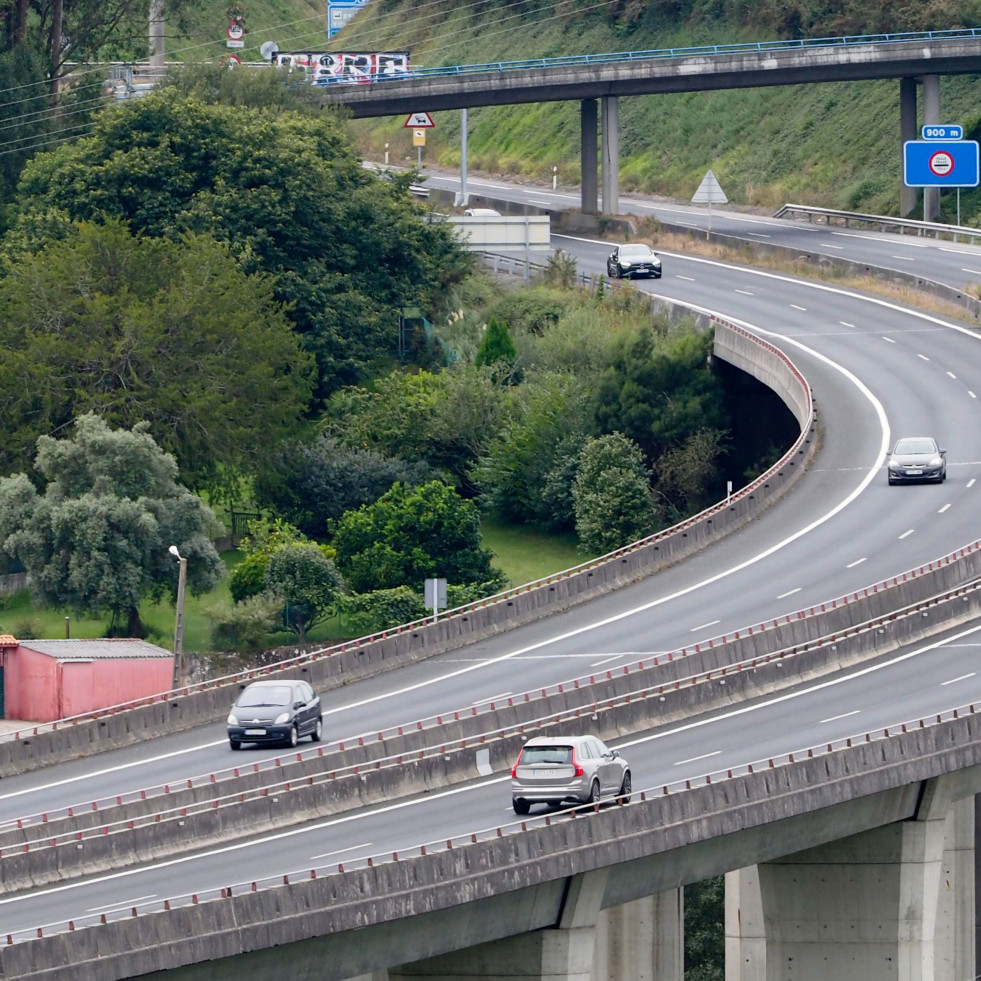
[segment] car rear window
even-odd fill
[[[545,763],[572,764],[573,750],[572,746],[562,745],[555,746],[543,746],[525,747],[522,751],[520,761],[522,765],[527,765]]]

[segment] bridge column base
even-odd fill
[[[967,799],[952,807],[943,792],[942,780],[926,784],[920,818],[897,823],[835,841],[770,862],[729,874],[726,880],[726,981],[941,981],[973,976],[973,800]]]
[[[597,925],[594,958],[593,981],[684,981],[684,919],[683,888],[670,890],[607,910],[600,915]]]

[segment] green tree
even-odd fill
[[[684,887],[684,974],[686,981],[725,981],[724,876],[718,876]]]
[[[504,581],[491,567],[491,554],[480,545],[479,515],[475,504],[462,498],[451,488],[436,480],[411,489],[399,483],[375,503],[347,513],[331,525],[332,543],[337,551],[337,563],[349,587],[358,592],[407,586],[419,591],[426,578],[440,577],[454,584],[487,584],[490,592]]]
[[[78,419],[72,439],[39,438],[35,465],[43,490],[36,488],[25,474],[0,479],[0,552],[21,562],[29,575],[34,601],[68,607],[82,614],[112,613],[114,632],[122,621],[129,636],[143,636],[144,630],[139,614],[140,601],[176,592],[178,565],[167,549],[176,544],[187,563],[187,586],[194,594],[209,591],[219,579],[223,568],[211,540],[217,524],[210,510],[179,483],[177,462],[154,442],[145,423],[128,430],[114,430],[92,413]]]
[[[475,363],[478,367],[486,366],[492,369],[496,380],[511,383],[519,379],[519,373],[516,366],[517,352],[506,323],[492,317],[488,322],[485,334],[475,358]]]
[[[466,496],[474,494],[470,479],[470,468],[495,435],[507,412],[511,392],[495,383],[490,369],[461,365],[437,374],[425,371],[410,373],[397,371],[376,380],[370,389],[358,387],[347,388],[335,394],[328,404],[326,427],[339,443],[352,447],[370,448],[390,458],[421,459],[437,470],[451,476]]]
[[[609,367],[603,371],[594,394],[594,410],[599,432],[622,432],[639,446],[648,460],[656,460],[668,447],[681,445],[689,435],[703,428],[724,429],[726,420],[722,398],[722,385],[712,372],[709,364],[712,342],[711,333],[698,333],[692,330],[660,336],[653,326],[645,326],[619,343]]]
[[[591,396],[581,379],[571,374],[547,372],[533,374],[515,393],[511,413],[480,458],[472,473],[487,506],[507,520],[544,524],[551,527],[571,527],[573,516],[568,498],[563,499],[559,474],[563,467],[568,474],[570,463],[574,470],[579,451],[591,425],[589,407]],[[554,481],[545,494],[550,474]],[[572,461],[568,459],[570,447],[569,439],[572,443]]]
[[[187,235],[181,242],[134,237],[120,222],[80,224],[72,237],[10,263],[6,277],[0,281],[0,397],[4,437],[0,460],[8,469],[23,466],[39,434],[57,431],[88,410],[126,428],[145,420],[158,444],[175,455],[193,487],[216,486],[229,470],[252,470],[262,459],[270,432],[283,433],[295,428],[311,396],[312,365],[274,297],[270,276],[243,273],[223,246],[208,235]]]
[[[668,448],[655,463],[655,488],[658,495],[665,503],[673,518],[679,519],[696,512],[719,498],[722,494],[713,485],[717,478],[717,461],[723,452],[725,433],[718,430],[702,428],[690,434],[680,446]]]
[[[369,375],[380,360],[397,355],[398,315],[405,305],[433,311],[448,285],[460,281],[473,267],[473,257],[464,252],[445,223],[428,223],[408,190],[412,175],[374,174],[361,167],[340,114],[224,105],[206,100],[222,95],[204,92],[190,98],[171,86],[142,99],[129,101],[99,116],[92,135],[34,158],[23,172],[20,188],[21,209],[7,249],[37,249],[59,225],[58,214],[75,221],[117,218],[146,236],[173,238],[187,232],[207,232],[227,244],[243,272],[263,271],[275,275],[276,298],[289,305],[289,316],[318,365],[319,396]]]
[[[312,543],[292,543],[278,548],[270,555],[266,576],[266,588],[285,604],[284,621],[288,629],[296,633],[299,643],[305,643],[308,631],[331,616],[343,588],[343,581],[334,563],[322,547]]]
[[[259,504],[273,509],[283,518],[295,525],[306,535],[317,539],[326,537],[328,520],[339,518],[345,512],[376,501],[398,481],[412,487],[436,477],[432,467],[423,461],[412,462],[387,456],[373,450],[347,447],[322,434],[311,443],[298,440],[286,442],[272,451],[255,485],[255,494]]]
[[[591,553],[606,553],[653,533],[658,525],[658,518],[653,504],[643,454],[637,446],[619,432],[589,440],[582,451],[573,488],[576,528],[582,548]]]
[[[240,546],[245,556],[233,569],[229,578],[229,589],[233,600],[238,604],[265,591],[270,558],[274,551],[288,545],[308,542],[306,538],[296,527],[278,518],[270,524],[259,524],[242,542]]]

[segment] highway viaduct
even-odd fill
[[[800,754],[681,785],[648,790],[638,800],[568,817],[542,817],[408,854],[396,855],[344,870],[341,865],[252,889],[240,882],[177,908],[138,909],[100,925],[40,930],[37,939],[0,945],[0,977],[9,978],[233,978],[314,977],[334,981],[366,974],[422,978],[545,978],[680,981],[681,887],[726,871],[739,912],[729,923],[729,981],[785,979],[962,979],[974,975],[974,795],[981,790],[981,724],[970,705],[962,711]],[[796,671],[810,677],[818,659],[839,666],[848,644],[861,656],[887,632],[880,622],[844,637],[844,627],[892,604],[875,591],[820,616],[824,636]],[[953,583],[978,577],[981,549],[894,588],[903,599],[928,602],[891,628],[893,645],[913,642],[927,619],[941,617],[933,597]],[[808,430],[809,409],[801,381],[769,345],[747,346],[747,336],[716,331],[731,358],[769,379]],[[783,660],[694,686],[646,693],[655,700],[682,699],[681,716],[694,715],[712,689],[733,700],[740,682],[766,691],[788,668]],[[67,730],[5,749],[5,766],[26,753],[86,752],[85,734]],[[647,700],[627,691],[603,726],[623,733],[651,718]],[[176,698],[142,711],[144,733],[153,723],[164,732],[192,709]],[[155,827],[141,861],[157,857],[164,837],[186,840],[183,820]],[[979,615],[977,590],[949,599],[950,625]],[[226,696],[204,689],[196,697],[203,713],[228,703]],[[107,848],[105,863],[119,868],[121,843],[98,839],[89,848]],[[766,632],[736,639],[756,654],[768,648]],[[399,634],[380,642],[403,656],[415,641]],[[449,619],[429,628],[446,641],[463,627]],[[347,652],[352,663],[374,660],[371,651]],[[310,671],[332,672],[328,659],[308,665]],[[121,726],[126,720],[97,720],[91,728]],[[699,652],[706,665],[715,663],[716,651]],[[11,883],[17,858],[2,874]],[[472,759],[472,748],[452,755]]]
[[[783,42],[560,59],[424,70],[406,79],[387,79],[367,85],[334,85],[327,88],[329,100],[348,107],[357,118],[534,102],[580,100],[581,208],[586,213],[614,214],[619,213],[619,98],[636,95],[890,78],[899,80],[899,128],[895,159],[900,164],[904,142],[917,139],[917,86],[923,87],[922,124],[941,122],[939,76],[981,73],[981,29],[972,31]],[[935,220],[939,217],[939,188],[925,188],[924,219]],[[901,214],[910,215],[917,202],[917,188],[902,187]],[[598,193],[602,173],[602,198]]]

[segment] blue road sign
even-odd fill
[[[956,124],[926,124],[921,127],[921,140],[959,140],[963,139],[963,126]]]
[[[909,141],[904,144],[904,183],[911,187],[974,187],[979,185],[979,146],[977,141]]]

